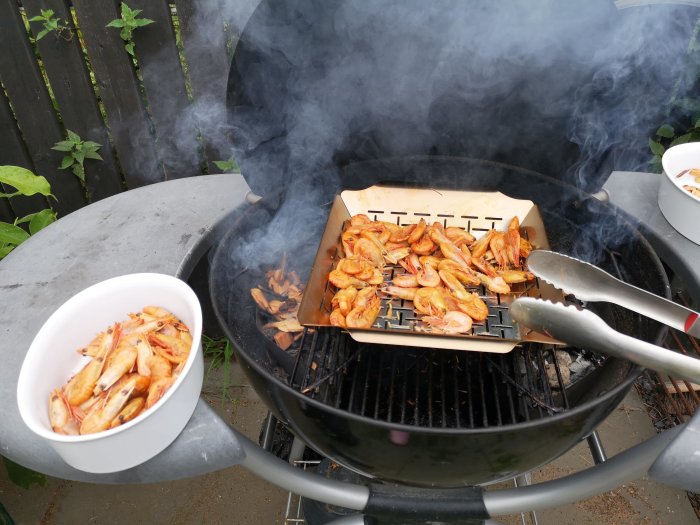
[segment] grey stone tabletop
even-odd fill
[[[235,437],[221,419],[201,400],[185,430],[169,448],[143,465],[120,473],[99,475],[80,472],[65,464],[49,445],[31,432],[22,421],[17,407],[16,390],[18,375],[27,350],[39,329],[57,307],[79,291],[100,281],[123,274],[142,272],[164,273],[186,279],[207,248],[214,228],[227,214],[244,203],[250,189],[241,175],[227,174],[172,180],[128,191],[100,201],[67,215],[29,239],[0,262],[0,386],[0,454],[18,463],[50,475],[67,479],[113,483],[161,481],[204,473],[236,463],[242,454]]]

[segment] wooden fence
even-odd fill
[[[21,165],[47,178],[57,199],[49,202],[60,217],[94,201],[142,185],[170,179],[218,172],[212,162],[229,158],[232,152],[226,135],[225,94],[231,51],[236,37],[236,26],[216,6],[217,0],[126,0],[130,8],[143,10],[139,16],[156,22],[134,30],[135,59],[126,52],[118,29],[106,27],[109,22],[120,17],[120,3],[116,0],[0,0],[0,165]],[[64,140],[69,129],[84,139],[100,143],[103,161],[85,160],[85,184],[68,169],[59,169],[64,153],[50,149],[59,141]],[[10,220],[47,207],[47,201],[41,196],[0,199],[0,220]],[[58,35],[54,31],[35,41],[42,24],[28,21],[43,10],[51,9],[71,30]]]

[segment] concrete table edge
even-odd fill
[[[105,279],[126,273],[145,272],[165,273],[186,279],[209,246],[216,226],[231,212],[244,204],[250,189],[240,174],[225,174],[171,180],[128,191],[94,203],[62,218],[26,241],[0,263],[0,290],[4,307],[0,311],[0,419],[0,455],[40,472],[64,479],[104,483],[129,483],[163,481],[188,477],[221,469],[241,462],[244,456],[237,434],[200,398],[191,420],[175,442],[157,456],[140,466],[114,474],[89,474],[68,466],[45,441],[32,433],[22,421],[17,407],[16,390],[18,376],[26,351],[39,328],[57,307],[80,290]]]

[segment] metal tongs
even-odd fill
[[[524,296],[514,301],[511,306],[512,317],[518,322],[535,330],[541,331],[563,342],[629,360],[641,366],[700,384],[700,360],[639,340],[616,331],[590,310],[573,305],[568,305]],[[531,253],[527,260],[528,269],[539,278],[585,302],[608,302],[616,304],[658,321],[695,337],[700,337],[700,314],[689,309],[624,282],[591,264],[563,254],[537,249]]]

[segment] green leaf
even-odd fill
[[[68,140],[74,143],[80,143],[81,139],[79,135],[75,133],[70,130],[67,130]]]
[[[29,489],[34,485],[44,486],[48,480],[45,475],[34,471],[3,457],[4,464],[7,471],[8,477],[14,484],[24,489]]]
[[[85,174],[83,166],[77,163],[72,166],[72,171],[84,184],[85,180]]]
[[[674,140],[671,143],[669,147],[671,147],[679,144],[683,144],[689,142],[691,138],[691,133],[687,133],[678,137]]]
[[[18,226],[4,222],[0,222],[0,243],[19,245],[29,237],[29,234],[23,229]]]
[[[71,153],[71,154],[74,160],[81,164],[83,163],[85,156],[85,152],[83,151],[75,151]]]
[[[36,175],[29,170],[18,166],[0,166],[0,182],[11,185],[19,191],[22,195],[29,196],[39,193],[45,196],[51,196],[50,183],[42,176]]]
[[[59,169],[66,169],[70,167],[74,162],[74,158],[70,155],[68,155],[63,157],[62,161],[59,167]]]
[[[28,19],[29,22],[40,22],[44,21],[44,17],[42,16],[35,16],[33,17]]]
[[[44,10],[42,9],[40,10],[43,17],[48,20],[49,19],[54,16],[54,11],[50,9]]]
[[[649,139],[649,146],[652,153],[656,155],[661,155],[664,153],[665,149],[663,145],[651,139]]]
[[[138,19],[134,20],[134,24],[132,24],[136,27],[140,27],[155,23],[155,21],[151,19],[145,18],[141,19]]]
[[[132,42],[128,42],[125,46],[126,51],[132,56],[134,56],[134,43]]]
[[[35,214],[34,213],[32,218],[29,223],[29,230],[31,235],[33,235],[55,221],[56,219],[56,214],[53,210],[49,209],[45,209]]]
[[[44,37],[44,36],[50,32],[50,30],[48,29],[44,29],[38,33],[36,37],[36,39],[37,41]]]
[[[83,145],[85,148],[100,148],[103,146],[102,145],[93,141],[85,141],[84,140]]]
[[[103,160],[103,158],[95,151],[89,151],[85,152],[85,158],[90,159],[99,160]]]
[[[14,246],[10,245],[6,245],[4,246],[0,246],[0,260],[1,260],[11,252],[14,248]]]
[[[114,19],[107,24],[106,27],[119,28],[121,28],[125,26],[125,21],[121,19]]]
[[[662,137],[666,138],[670,138],[674,137],[675,133],[675,131],[673,127],[667,124],[663,124],[656,132],[656,135]]]
[[[74,143],[72,141],[64,140],[65,141],[60,141],[55,143],[55,144],[51,149],[59,151],[70,151],[72,148]]]

